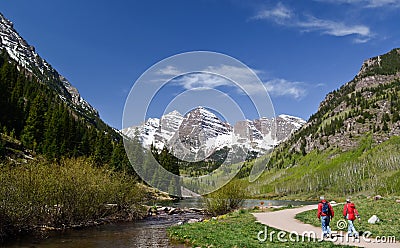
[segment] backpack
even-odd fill
[[[329,215],[329,211],[330,213],[328,202],[324,202],[322,206],[322,213],[327,214],[325,215]]]

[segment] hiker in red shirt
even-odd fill
[[[356,205],[349,200],[351,199],[347,199],[343,211],[343,217],[348,220],[348,236],[352,237],[354,233],[354,238],[358,238],[359,235],[354,226],[354,221],[357,217],[360,221],[360,217],[358,212],[355,206]]]
[[[334,216],[334,211],[330,203],[325,200],[324,196],[321,196],[320,199],[321,200],[319,204],[318,205],[318,211],[317,218],[321,220],[322,232],[322,237],[325,238],[325,237],[329,238],[331,234],[331,230],[329,225],[330,221]]]

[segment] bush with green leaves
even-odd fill
[[[16,165],[0,165],[0,215],[1,219],[0,230],[0,239],[22,232],[31,232],[35,227],[44,225],[58,228],[68,226],[85,224],[86,222],[110,216],[123,214],[123,218],[129,218],[133,219],[139,217],[144,213],[141,204],[144,198],[144,191],[138,184],[133,177],[124,173],[96,167],[87,159],[64,159],[58,164],[37,161],[33,161],[26,164]]]
[[[246,188],[243,182],[238,180],[234,180],[216,191],[205,197],[205,202],[206,208],[209,213],[214,216],[225,214],[236,209],[240,208],[243,204],[247,194]]]

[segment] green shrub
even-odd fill
[[[5,154],[5,143],[1,137],[0,135],[0,159],[4,158]]]
[[[206,208],[209,213],[214,216],[225,214],[233,210],[240,208],[243,204],[247,194],[245,186],[243,182],[236,180],[229,183],[215,192],[205,197]]]
[[[0,167],[0,216],[2,220],[7,220],[9,224],[0,225],[0,238],[14,232],[30,232],[34,226],[44,225],[55,227],[61,227],[84,224],[90,220],[94,220],[108,216],[123,213],[126,218],[136,218],[142,214],[141,203],[144,193],[133,178],[123,173],[96,167],[86,159],[66,159],[57,164],[34,161],[27,164],[14,166],[8,165]]]

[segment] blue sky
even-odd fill
[[[186,1],[116,1],[88,0],[52,1],[48,0],[34,1],[13,0],[0,2],[0,11],[13,22],[16,29],[30,44],[36,47],[36,51],[66,77],[99,112],[103,120],[114,127],[121,128],[124,103],[134,82],[150,67],[161,60],[179,53],[200,50],[219,52],[234,57],[256,71],[270,95],[277,114],[285,113],[306,119],[317,110],[319,104],[326,94],[352,79],[358,71],[363,60],[387,52],[393,48],[400,47],[400,14],[400,0],[348,0],[270,1],[208,0]]]

